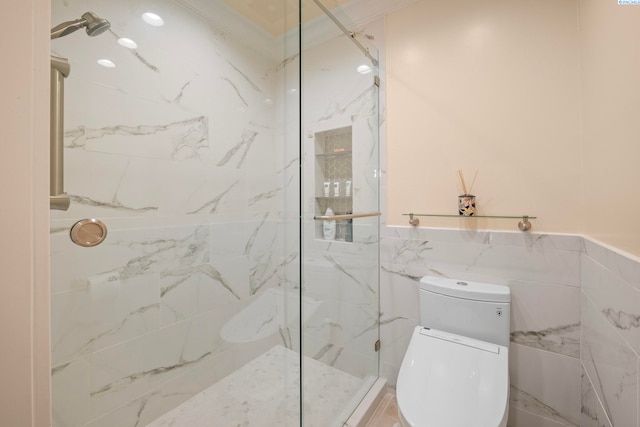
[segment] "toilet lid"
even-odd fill
[[[414,331],[409,346],[402,363],[397,383],[397,398],[399,411],[408,425],[422,427],[496,427],[500,425],[507,409],[509,385],[508,370],[508,348],[501,346],[427,328],[417,327]]]

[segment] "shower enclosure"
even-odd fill
[[[378,376],[378,115],[377,59],[366,38],[343,32],[353,27],[339,8],[326,9],[315,1],[248,2],[236,0],[53,0],[52,27],[92,12],[112,25],[96,38],[79,31],[51,41],[52,55],[67,59],[71,69],[64,81],[64,180],[70,209],[51,211],[52,394],[54,426],[341,426]],[[73,226],[84,219],[98,219],[107,228],[105,241],[91,248],[75,244],[69,236]],[[330,240],[324,237],[323,226],[335,228]],[[325,182],[330,182],[331,192],[325,196]]]

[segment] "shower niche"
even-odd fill
[[[353,166],[352,125],[314,133],[315,173],[315,209],[316,215],[325,215],[329,214],[340,215],[353,213]],[[337,220],[335,224],[335,236],[332,240],[347,242],[353,242],[353,219]],[[316,230],[316,239],[326,239],[323,230],[323,221],[317,221]]]

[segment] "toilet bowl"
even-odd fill
[[[503,427],[507,426],[509,385],[508,364],[508,351],[506,347],[445,332],[417,326],[414,330],[410,344],[403,361],[397,383],[397,400],[401,424],[405,427]]]
[[[508,354],[510,323],[510,289],[505,286],[435,277],[423,277],[420,283],[420,324],[414,330],[399,372],[396,389],[399,416],[403,427],[506,427],[508,418],[509,386]]]

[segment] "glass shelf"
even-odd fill
[[[480,215],[466,216],[454,214],[427,214],[407,213],[403,213],[402,216],[412,216],[435,217],[446,217],[469,218],[488,218],[511,219],[520,219],[524,218],[533,219],[538,219],[534,216],[525,215],[511,216],[489,215]]]
[[[523,215],[515,216],[493,215],[479,215],[467,216],[452,214],[424,214],[404,213],[401,215],[410,217],[409,221],[410,225],[415,226],[419,226],[419,219],[415,217],[438,217],[461,218],[465,219],[478,218],[486,218],[509,219],[520,219],[518,224],[518,228],[522,231],[528,231],[533,227],[529,221],[531,219],[538,219],[534,216]]]
[[[344,150],[344,151],[321,153],[316,154],[317,159],[318,158],[323,158],[338,157],[352,154],[352,150]]]
[[[316,200],[333,200],[348,199],[352,199],[352,196],[329,196],[327,197],[321,196],[319,197],[315,197]]]

